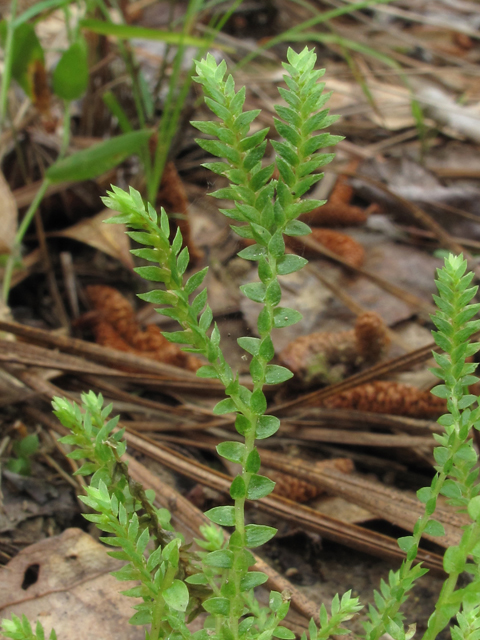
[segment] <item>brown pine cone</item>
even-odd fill
[[[374,381],[359,386],[323,400],[321,406],[332,409],[350,409],[369,412],[406,416],[416,418],[432,419],[436,418],[446,411],[446,401],[433,395],[427,391],[423,391],[413,386],[391,381]]]
[[[359,267],[363,264],[365,257],[365,252],[363,246],[355,240],[347,235],[341,232],[329,229],[317,228],[313,228],[311,235],[307,236],[341,257],[353,266]],[[296,237],[285,237],[287,247],[307,258],[317,258],[322,255],[314,249],[304,245],[302,241]]]
[[[308,224],[321,227],[333,227],[360,226],[364,224],[368,218],[368,214],[360,208],[350,204],[354,191],[347,176],[343,175],[339,175],[331,192],[327,203],[302,216],[301,219]],[[356,171],[358,164],[358,160],[351,161],[347,168],[350,171]]]
[[[338,332],[319,332],[299,337],[288,345],[279,355],[280,362],[294,373],[304,385],[308,386],[312,384],[330,384],[341,380],[366,363],[370,364],[378,360],[389,344],[386,328],[380,316],[373,312],[367,312],[357,317],[355,329]]]
[[[198,263],[203,258],[204,252],[195,246],[191,233],[188,213],[189,203],[188,198],[182,181],[173,162],[168,162],[165,167],[157,200],[158,204],[164,208],[168,214],[178,214],[178,217],[173,217],[173,221],[177,224],[182,234],[184,245],[188,247],[191,263],[193,265]]]
[[[125,341],[110,323],[100,320],[95,320],[92,325],[92,331],[94,335],[96,343],[102,346],[118,350],[119,351],[137,354],[140,352]]]
[[[138,330],[138,326],[133,308],[126,298],[117,290],[111,287],[103,285],[89,285],[85,289],[88,299],[93,309],[99,312],[99,319],[103,322],[109,323],[121,337],[128,342],[131,342],[132,337]]]
[[[148,325],[143,331],[136,320],[133,308],[125,297],[114,288],[102,285],[93,285],[86,287],[87,295],[92,306],[98,312],[98,317],[91,320],[96,341],[104,346],[139,354],[145,357],[193,371],[197,370],[203,363],[193,355],[183,352],[178,345],[170,342],[162,335],[160,329],[155,325]]]
[[[287,498],[295,502],[303,503],[315,498],[323,492],[321,488],[301,479],[270,468],[264,471],[268,477],[276,483],[273,494]]]
[[[390,339],[387,333],[387,328],[381,317],[376,312],[366,312],[357,317],[354,330],[357,352],[365,362],[372,363],[378,360],[386,350],[390,343]]]
[[[298,478],[292,475],[276,470],[262,467],[263,472],[276,483],[274,490],[274,494],[284,497],[296,502],[302,503],[311,500],[324,493],[324,489],[307,481]],[[333,459],[318,461],[313,463],[313,469],[324,470],[330,468],[335,469],[344,473],[352,473],[354,469],[351,459],[345,458],[337,458]],[[305,460],[298,458],[292,458],[291,462],[303,465],[305,464]]]
[[[357,357],[354,332],[350,330],[339,332],[319,332],[297,338],[283,349],[279,356],[280,363],[292,371],[301,383],[307,386],[314,384],[331,384],[342,380],[350,370]]]
[[[336,202],[331,199],[322,206],[318,207],[307,213],[300,216],[300,220],[309,225],[321,227],[343,227],[362,226],[368,220],[368,215],[364,210],[359,207],[341,202]]]

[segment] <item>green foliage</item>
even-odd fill
[[[139,38],[147,40],[160,41],[169,44],[177,45],[184,44],[189,46],[200,47],[208,46],[211,40],[204,38],[200,38],[189,36],[184,36],[181,32],[164,31],[157,29],[151,29],[129,24],[117,24],[94,19],[83,19],[80,26],[97,34],[114,36],[126,40],[128,39]]]
[[[57,96],[67,101],[79,99],[85,92],[88,84],[89,76],[87,53],[87,44],[83,38],[78,38],[63,54],[58,63],[54,71],[52,79],[53,83],[53,89]]]
[[[33,25],[29,23],[23,23],[15,29],[15,38],[12,44],[12,50],[11,54],[12,58],[11,71],[12,78],[18,83],[31,99],[34,95],[34,72],[36,63],[44,65],[44,52],[37,36]],[[5,20],[0,23],[0,38],[4,47],[7,39],[7,24]]]
[[[214,172],[228,177],[230,187],[214,192],[212,196],[232,200],[234,207],[223,211],[226,216],[243,224],[231,228],[241,235],[255,240],[256,244],[239,254],[258,263],[259,282],[242,286],[244,295],[264,306],[257,321],[260,338],[241,338],[238,343],[253,356],[250,367],[254,386],[253,391],[242,385],[224,358],[220,346],[221,337],[217,325],[212,326],[212,316],[205,289],[197,293],[206,275],[206,268],[184,280],[189,258],[179,230],[172,240],[167,217],[163,210],[159,216],[132,188],[128,194],[114,186],[103,204],[119,213],[108,222],[127,224],[131,238],[145,246],[132,253],[156,265],[136,268],[139,275],[164,287],[139,296],[147,302],[163,305],[156,311],[178,321],[182,330],[164,334],[168,340],[182,345],[185,350],[204,356],[210,362],[198,371],[199,377],[216,378],[224,384],[227,397],[215,406],[214,414],[237,413],[236,428],[245,438],[245,443],[225,442],[218,446],[218,454],[242,467],[229,490],[235,506],[214,508],[206,514],[215,523],[236,528],[228,542],[215,546],[212,539],[201,554],[203,579],[197,575],[192,578],[210,585],[213,593],[203,604],[225,637],[238,638],[239,620],[245,605],[244,592],[267,579],[260,572],[248,572],[254,560],[248,550],[264,544],[276,533],[272,527],[244,523],[244,502],[268,496],[275,486],[271,480],[258,474],[260,458],[254,444],[256,437],[267,438],[278,430],[278,419],[265,415],[267,404],[263,390],[264,384],[276,384],[292,377],[286,368],[268,364],[275,355],[270,333],[274,328],[293,324],[301,318],[297,311],[279,307],[281,291],[277,276],[299,270],[307,263],[304,259],[285,255],[284,234],[308,233],[309,227],[295,220],[300,214],[311,210],[322,202],[300,199],[321,176],[315,171],[332,159],[332,154],[318,154],[319,149],[333,144],[340,138],[315,132],[335,121],[323,107],[329,95],[322,95],[323,85],[317,83],[323,72],[314,70],[316,56],[306,48],[300,55],[289,49],[285,78],[288,88],[282,94],[290,107],[279,107],[276,128],[285,141],[274,144],[280,180],[272,180],[275,164],[261,166],[266,147],[267,128],[250,136],[250,128],[259,111],[244,112],[245,89],[236,92],[232,76],[226,77],[225,61],[218,65],[212,55],[197,63],[195,80],[204,86],[206,104],[221,121],[192,123],[202,132],[217,139],[199,139],[200,147],[224,161],[207,164]],[[289,607],[285,601],[280,612],[270,606],[274,616],[262,631],[265,640],[271,637],[290,638],[290,631],[276,628]],[[255,634],[260,627],[252,622],[247,635]]]
[[[212,524],[204,527],[195,554],[183,545],[182,537],[171,529],[169,512],[155,507],[153,497],[130,478],[127,465],[120,459],[126,448],[117,418],[109,419],[111,407],[103,407],[103,397],[84,393],[81,407],[59,398],[54,399],[54,413],[71,432],[61,442],[75,448],[67,455],[84,461],[77,473],[92,476],[84,502],[93,512],[84,516],[108,535],[100,539],[114,549],[108,553],[126,563],[115,575],[120,580],[136,580],[138,585],[123,594],[143,599],[129,622],[150,627],[146,639],[223,640],[293,640],[295,634],[281,624],[289,610],[289,596],[271,591],[268,606],[261,607],[252,591],[267,580],[265,573],[249,570],[256,562],[250,550],[268,542],[277,531],[269,526],[245,523],[245,501],[264,498],[272,492],[275,483],[258,473],[262,462],[254,441],[272,436],[280,426],[278,418],[268,415],[264,385],[282,383],[292,375],[286,368],[269,364],[275,355],[271,335],[273,329],[293,324],[301,318],[296,310],[280,307],[281,291],[278,276],[300,270],[307,261],[285,254],[284,235],[301,235],[310,229],[295,218],[321,203],[301,198],[321,176],[316,171],[331,159],[331,154],[317,152],[339,139],[319,131],[334,121],[324,108],[323,84],[317,83],[323,72],[314,70],[315,55],[307,49],[298,54],[289,49],[285,80],[288,89],[279,89],[288,106],[277,107],[275,126],[283,141],[273,141],[279,178],[273,180],[274,164],[264,165],[267,129],[249,133],[258,111],[243,112],[245,89],[236,92],[232,76],[226,77],[226,65],[209,56],[197,64],[197,81],[205,87],[206,103],[220,121],[194,123],[199,130],[214,139],[198,140],[204,150],[222,160],[205,165],[229,180],[229,186],[211,194],[234,203],[224,214],[235,222],[233,231],[256,242],[238,255],[258,264],[258,281],[241,287],[244,295],[261,306],[257,327],[259,337],[242,337],[237,342],[251,357],[252,389],[242,385],[222,354],[219,328],[213,322],[205,288],[200,290],[208,269],[186,276],[189,259],[180,231],[171,239],[169,221],[163,209],[159,215],[133,188],[127,193],[114,186],[103,203],[118,213],[107,222],[127,224],[129,236],[144,247],[132,252],[153,265],[136,268],[137,273],[158,286],[140,298],[160,306],[156,311],[179,322],[181,330],[164,334],[169,340],[209,361],[198,370],[199,377],[217,379],[224,384],[226,397],[213,408],[216,415],[235,413],[235,428],[245,441],[225,441],[216,448],[219,455],[240,467],[230,486],[231,505],[216,507],[205,513]],[[438,368],[433,370],[442,382],[432,392],[447,401],[447,413],[438,420],[444,428],[434,452],[436,474],[429,487],[420,488],[417,495],[425,510],[410,535],[397,540],[406,558],[373,595],[364,626],[366,640],[377,640],[386,632],[395,640],[411,640],[416,625],[405,628],[401,610],[417,580],[427,571],[415,562],[422,535],[445,536],[444,526],[433,517],[440,494],[470,518],[458,545],[447,548],[444,557],[445,582],[423,640],[434,640],[455,615],[458,624],[452,628],[452,640],[480,640],[480,492],[478,458],[470,437],[472,428],[480,429],[480,409],[477,398],[468,392],[477,365],[468,360],[480,350],[480,344],[468,341],[480,328],[480,321],[474,319],[480,304],[471,304],[477,290],[462,258],[449,255],[438,272],[434,339],[444,353],[434,353]],[[318,627],[312,619],[308,631],[309,640],[322,640],[349,632],[343,627],[362,607],[350,591],[332,601],[330,614],[322,604]],[[1,625],[9,638],[44,639],[40,624],[34,635],[27,620],[14,617]],[[192,634],[186,624],[203,609],[209,614],[202,630]],[[458,576],[465,571],[471,574],[471,582],[458,589]],[[234,528],[230,538],[217,525]]]
[[[43,198],[52,182],[85,180],[92,179],[115,167],[132,155],[138,155],[145,177],[147,195],[150,202],[155,202],[165,165],[192,82],[193,66],[185,73],[182,67],[190,57],[187,47],[196,46],[199,58],[209,49],[225,23],[243,0],[234,0],[223,11],[215,12],[210,22],[207,36],[197,37],[191,34],[198,21],[202,20],[211,3],[207,0],[189,0],[178,30],[172,19],[168,30],[148,29],[130,25],[114,23],[108,7],[104,0],[84,0],[77,3],[79,22],[71,25],[69,6],[72,0],[42,0],[34,4],[17,16],[17,0],[12,0],[8,18],[0,22],[0,45],[3,49],[4,68],[0,88],[0,132],[5,128],[7,120],[8,92],[14,79],[34,102],[39,96],[35,94],[48,80],[44,64],[45,54],[36,34],[34,23],[53,10],[61,7],[64,11],[68,44],[52,74],[53,92],[64,101],[63,141],[57,161],[46,171],[46,175],[17,232],[11,253],[7,261],[3,284],[3,300],[8,300],[14,266],[21,258],[20,244]],[[65,159],[69,147],[70,131],[70,102],[83,96],[88,86],[89,74],[86,42],[80,33],[81,29],[118,37],[117,48],[129,78],[136,114],[129,118],[113,94],[107,91],[104,102],[116,119],[124,136],[108,140],[85,151],[80,151]],[[155,90],[151,91],[136,60],[133,48],[125,46],[124,39],[140,38],[164,41],[167,47],[165,61],[160,67]],[[159,91],[166,85],[167,90],[160,121],[155,121],[157,111],[154,99],[165,91]],[[171,45],[177,47],[170,77],[166,83],[167,59]],[[157,134],[153,154],[149,140],[156,128]]]
[[[211,55],[197,64],[197,81],[204,85],[207,105],[222,119],[222,123],[195,123],[198,129],[219,139],[199,141],[203,148],[226,161],[212,164],[212,168],[230,178],[230,188],[212,195],[233,200],[234,208],[225,212],[227,216],[244,224],[234,229],[257,242],[245,257],[258,263],[259,282],[244,286],[243,293],[263,306],[258,323],[259,338],[243,338],[238,343],[253,356],[251,364],[253,391],[243,385],[226,361],[220,347],[221,337],[207,302],[207,291],[201,288],[207,268],[185,278],[189,257],[179,230],[171,239],[169,221],[163,209],[159,214],[132,188],[128,194],[114,186],[103,203],[118,213],[107,222],[127,224],[129,236],[144,247],[132,252],[153,265],[136,268],[138,275],[162,286],[141,296],[144,300],[161,306],[157,311],[179,322],[182,330],[163,334],[171,341],[182,345],[185,350],[202,355],[210,363],[199,370],[199,376],[221,380],[227,397],[216,405],[214,414],[237,413],[236,426],[246,442],[223,442],[217,453],[241,467],[229,490],[235,505],[213,508],[207,514],[213,524],[202,529],[204,539],[196,541],[201,550],[195,554],[187,551],[147,494],[130,479],[127,466],[120,459],[126,448],[115,419],[108,419],[111,407],[103,408],[103,398],[92,393],[82,395],[82,408],[57,397],[54,402],[55,414],[72,433],[61,440],[64,444],[75,447],[68,455],[84,461],[77,473],[92,476],[87,495],[80,498],[94,511],[85,517],[108,534],[101,540],[115,549],[109,554],[127,563],[115,574],[119,580],[137,580],[139,584],[124,595],[143,598],[130,623],[151,626],[146,638],[191,637],[185,623],[198,613],[200,604],[210,615],[204,627],[221,640],[292,639],[293,633],[278,623],[288,614],[289,598],[272,591],[268,607],[259,607],[251,591],[268,579],[262,572],[248,570],[256,563],[250,550],[266,543],[277,533],[273,527],[245,523],[244,502],[269,496],[275,483],[258,473],[261,463],[255,440],[272,436],[279,428],[279,419],[265,414],[268,405],[263,390],[264,384],[276,384],[292,377],[286,368],[268,364],[274,356],[271,330],[297,322],[301,316],[296,311],[280,307],[281,293],[278,276],[300,270],[307,261],[285,254],[284,234],[301,234],[309,229],[295,217],[321,203],[300,198],[322,175],[314,173],[333,156],[316,153],[321,147],[335,143],[338,137],[314,133],[333,121],[322,108],[328,96],[322,96],[323,85],[316,83],[323,72],[314,71],[315,55],[306,49],[300,55],[290,50],[285,79],[289,89],[284,96],[290,108],[280,108],[276,128],[286,138],[276,148],[280,180],[273,180],[274,164],[262,168],[267,129],[250,136],[249,129],[258,112],[244,112],[245,89],[236,92],[231,75],[225,81],[226,63],[217,64]],[[94,171],[95,157],[84,152],[83,170],[72,157],[51,167],[49,179],[65,179],[81,171]],[[335,630],[348,613],[347,598],[342,600],[342,611],[333,610],[331,626]],[[228,540],[215,525],[235,527]],[[121,138],[138,137],[140,132],[127,132]],[[205,629],[197,638],[205,640]]]
[[[14,458],[10,458],[7,463],[7,468],[12,472],[27,476],[31,474],[31,467],[30,458],[37,452],[39,445],[38,435],[34,434],[31,434],[14,443],[13,448]]]
[[[382,582],[380,593],[375,593],[375,607],[370,606],[369,619],[365,626],[367,639],[376,640],[386,631],[396,640],[404,640],[408,635],[403,626],[403,617],[399,610],[417,579],[427,571],[419,565],[413,566],[422,534],[444,536],[443,526],[431,517],[434,513],[439,494],[446,496],[451,504],[470,515],[472,523],[466,526],[459,545],[447,548],[444,557],[444,570],[448,575],[433,614],[430,618],[424,640],[434,640],[461,608],[471,613],[460,613],[457,619],[460,626],[451,634],[457,638],[474,629],[477,612],[472,614],[470,605],[480,597],[480,581],[479,577],[480,549],[480,485],[478,481],[478,457],[470,437],[472,428],[480,428],[480,411],[477,398],[469,394],[468,387],[479,379],[474,375],[477,364],[466,361],[480,350],[480,343],[469,343],[469,338],[480,329],[480,320],[472,320],[480,308],[480,304],[470,304],[478,289],[470,286],[474,274],[466,272],[467,262],[460,256],[449,255],[445,260],[444,268],[438,271],[437,287],[439,294],[434,296],[438,311],[431,319],[437,328],[433,333],[436,344],[446,353],[433,353],[438,368],[432,370],[443,382],[432,390],[433,395],[446,399],[448,412],[438,420],[445,430],[443,435],[433,435],[439,445],[434,451],[436,474],[430,486],[422,489],[416,494],[425,507],[425,514],[417,521],[412,534],[397,541],[407,557],[398,571],[390,572],[388,584]],[[472,582],[462,589],[456,588],[458,577],[465,570],[473,576]],[[466,618],[472,621],[472,628]]]
[[[82,181],[95,178],[107,171],[112,169],[140,150],[151,137],[152,132],[147,130],[141,130],[128,133],[109,139],[62,159],[58,160],[47,169],[46,174],[47,178],[53,183],[67,181]],[[61,91],[73,91],[77,89],[72,84],[67,88]],[[70,70],[65,70],[61,73],[69,74]]]
[[[35,632],[33,631],[30,623],[24,614],[21,619],[13,613],[10,619],[6,619],[2,620],[1,628],[4,636],[13,640],[45,640],[45,636],[43,628],[41,624],[37,621]],[[48,640],[57,640],[56,632],[52,630]]]
[[[451,629],[451,634],[452,640],[478,640],[480,637],[480,606],[476,605],[476,603],[470,602],[464,608],[463,612],[458,614],[457,617],[458,626],[453,626]]]
[[[320,619],[320,629],[312,619],[309,625],[309,640],[319,640],[328,638],[333,635],[343,635],[350,632],[341,626],[345,622],[351,619],[356,613],[362,609],[362,605],[359,604],[359,598],[351,598],[351,591],[345,592],[340,600],[338,594],[333,598],[331,606],[331,613],[330,617],[324,604],[321,605],[319,617]],[[302,636],[302,640],[306,640],[305,632]]]

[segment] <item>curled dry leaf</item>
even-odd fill
[[[168,162],[165,167],[157,200],[159,205],[164,207],[165,211],[171,215],[171,219],[176,223],[182,233],[184,244],[188,249],[192,266],[198,263],[203,257],[203,252],[195,244],[192,237],[188,214],[189,202],[184,186],[173,162]]]
[[[129,626],[128,621],[134,612],[129,602],[125,607],[125,598],[120,592],[136,585],[132,582],[120,584],[109,572],[120,569],[122,562],[109,557],[104,546],[79,529],[68,529],[60,535],[43,540],[23,550],[5,566],[0,574],[0,618],[7,618],[14,614],[18,616],[26,615],[33,624],[38,619],[44,626],[47,638],[51,629],[55,627],[58,637],[73,640],[83,640],[87,638],[114,638],[118,640],[139,640],[144,637],[143,628]]]
[[[308,236],[334,253],[341,257],[354,267],[361,267],[365,259],[365,251],[363,247],[360,243],[344,233],[335,230],[313,227],[312,234]],[[286,245],[292,250],[309,259],[313,259],[322,257],[316,250],[306,246],[296,237],[286,237]]]
[[[359,386],[323,400],[322,405],[327,408],[332,408],[352,409],[360,411],[398,415],[417,418],[432,419],[436,418],[446,411],[446,400],[434,396],[428,391],[423,391],[413,386],[391,381],[373,381]]]
[[[0,254],[10,253],[13,245],[17,229],[18,217],[18,211],[16,201],[8,184],[4,176],[3,172],[0,171],[0,200],[1,204],[0,213],[0,227],[1,231],[0,242]]]
[[[354,329],[340,332],[318,332],[297,338],[284,349],[279,356],[281,363],[292,371],[304,385],[308,385],[321,383],[328,384],[340,381],[355,370],[366,364],[372,364],[379,359],[386,350],[389,344],[386,326],[380,316],[373,312],[367,312],[358,316]]]
[[[88,298],[96,314],[87,314],[84,319],[90,323],[97,343],[110,348],[137,354],[192,371],[196,371],[203,363],[197,358],[180,350],[179,346],[170,342],[162,336],[160,329],[155,325],[149,325],[143,330],[136,320],[134,309],[125,297],[116,289],[102,285],[92,285],[85,288]]]
[[[118,260],[128,268],[132,270],[134,265],[130,250],[130,242],[126,232],[125,225],[117,224],[103,224],[106,219],[116,214],[106,208],[91,218],[85,218],[78,223],[68,228],[61,231],[52,233],[52,236],[64,237],[79,241],[95,248]]]

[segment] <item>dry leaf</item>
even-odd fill
[[[347,523],[360,524],[375,519],[376,516],[357,504],[353,504],[339,496],[327,496],[323,495],[310,506],[324,515],[330,516]]]
[[[1,204],[0,213],[0,227],[1,231],[0,242],[0,254],[9,253],[11,252],[12,247],[17,229],[18,215],[18,211],[15,199],[9,186],[2,172],[0,170],[0,200]]]
[[[135,583],[118,582],[109,572],[119,569],[122,563],[109,557],[104,546],[79,529],[67,529],[62,535],[43,540],[25,549],[6,565],[0,575],[0,617],[8,619],[13,613],[20,616],[24,613],[33,625],[37,619],[43,624],[47,636],[54,627],[58,637],[70,640],[83,640],[90,637],[99,640],[140,640],[144,638],[144,629],[127,624],[134,612],[132,606],[136,600],[121,595],[120,591],[133,587]]]
[[[104,224],[104,220],[118,214],[106,208],[92,218],[85,218],[75,225],[66,229],[50,234],[53,236],[65,237],[73,239],[91,246],[122,262],[127,268],[132,269],[134,265],[132,257],[130,253],[130,244],[125,225],[121,224]]]

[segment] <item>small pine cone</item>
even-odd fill
[[[328,202],[324,205],[315,209],[308,213],[301,216],[301,220],[311,225],[323,227],[332,227],[361,226],[368,220],[368,214],[359,207],[350,204],[354,191],[347,176],[343,175],[339,175],[329,197]],[[350,171],[356,171],[358,164],[358,160],[351,161],[347,168]]]
[[[289,499],[296,502],[302,503],[311,500],[324,493],[323,489],[307,481],[298,478],[289,474],[268,468],[270,469],[265,469],[265,474],[276,483],[274,491],[275,494]],[[332,468],[347,474],[353,472],[354,466],[351,459],[345,458],[335,458],[326,460],[318,461],[313,464],[313,470],[327,470]],[[305,460],[298,458],[292,458],[292,463],[296,463],[301,465],[305,465]]]
[[[111,287],[102,285],[90,285],[85,289],[90,303],[94,309],[100,313],[101,321],[109,323],[121,337],[130,343],[132,338],[138,330],[138,325],[135,318],[134,309],[125,297],[117,290]]]
[[[86,287],[87,295],[94,309],[100,313],[99,317],[93,320],[93,330],[97,343],[120,350],[138,354],[145,357],[193,371],[197,370],[203,363],[197,358],[182,351],[179,346],[167,340],[156,325],[148,325],[144,332],[137,322],[133,308],[125,297],[118,291],[111,287],[100,285]]]
[[[329,229],[317,228],[313,228],[310,237],[317,242],[321,244],[334,253],[338,255],[353,266],[359,267],[363,264],[365,256],[365,251],[361,244],[347,235],[343,233]],[[317,251],[306,246],[299,240],[295,237],[285,237],[287,247],[308,258],[317,258],[321,256]]]
[[[387,332],[387,328],[380,316],[374,312],[366,312],[358,316],[356,322],[354,332],[355,333],[356,347],[357,352],[365,362],[372,363],[378,360],[386,350],[390,342]]]
[[[474,42],[471,37],[465,33],[457,32],[452,33],[452,39],[454,44],[461,49],[463,49],[463,52],[468,51],[474,47]]]
[[[351,369],[358,359],[354,330],[340,332],[319,332],[299,337],[284,348],[279,356],[280,363],[291,370],[305,386],[313,384],[330,384],[342,380]]]
[[[359,386],[323,400],[322,406],[333,409],[349,409],[370,412],[404,416],[416,418],[433,419],[439,416],[446,411],[446,401],[433,395],[427,391],[423,391],[412,386],[390,381],[373,381]]]
[[[111,324],[102,320],[96,320],[92,326],[92,330],[95,338],[95,342],[100,345],[106,347],[129,353],[138,353],[138,350],[133,347],[124,340]]]
[[[266,469],[266,475],[276,483],[273,493],[275,495],[287,498],[295,502],[303,503],[315,498],[323,492],[321,488],[301,479],[279,471],[270,469]]]
[[[361,226],[367,222],[368,215],[364,210],[359,207],[341,202],[337,202],[330,199],[327,203],[322,206],[318,207],[307,213],[300,216],[300,220],[310,225],[322,227],[342,227]]]
[[[319,332],[300,337],[288,344],[279,355],[280,362],[294,373],[304,385],[319,384],[330,384],[341,380],[367,362],[371,364],[380,357],[388,345],[389,341],[383,321],[376,313],[367,312],[357,317],[355,329],[341,332]]]
[[[152,358],[183,368],[196,372],[204,363],[194,356],[180,350],[179,346],[167,340],[162,334],[158,326],[154,325],[147,325],[144,331],[138,333],[135,343],[146,355],[150,352]]]
[[[168,162],[165,167],[157,200],[160,206],[163,206],[167,213],[172,214],[181,214],[175,221],[182,234],[184,245],[188,247],[191,264],[197,264],[203,257],[203,251],[197,248],[192,239],[188,215],[189,201],[182,181],[173,162]]]
[[[333,188],[330,194],[329,201],[333,201],[339,203],[349,204],[354,194],[354,190],[350,183],[350,180],[348,176],[340,174],[337,179]],[[358,166],[359,162],[358,160],[352,160],[346,167],[347,171],[351,172],[355,172]]]

